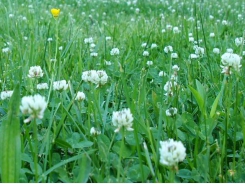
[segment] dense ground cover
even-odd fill
[[[220,1],[210,0],[168,0],[58,0],[54,1],[22,0],[1,0],[0,5],[0,85],[1,89],[0,112],[0,138],[1,150],[0,154],[1,182],[245,182],[244,146],[245,132],[244,50],[245,4],[242,0],[224,0]]]

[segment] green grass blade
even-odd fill
[[[211,119],[214,115],[216,111],[217,106],[221,95],[221,91],[215,99],[212,105],[210,113],[210,114]]]
[[[87,182],[87,181],[89,177],[89,175],[91,171],[91,161],[88,157],[87,155],[83,155],[82,159],[81,160],[80,166],[79,173],[77,177],[75,182],[79,183],[83,183]]]
[[[18,116],[19,112],[20,98],[20,88],[19,83],[15,88],[14,92],[10,100],[9,104],[9,108],[8,112],[7,119],[3,121],[1,129],[0,140],[1,149],[0,156],[0,163],[2,178],[2,182],[10,183],[19,182],[19,177],[21,166],[21,147],[20,128],[20,124]]]

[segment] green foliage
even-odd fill
[[[20,94],[20,84],[17,84],[14,90],[14,92],[11,98],[9,103],[9,107],[7,117],[2,123],[2,125],[0,131],[0,143],[1,147],[0,156],[0,162],[1,174],[2,182],[10,183],[19,182],[20,180],[21,158],[21,144],[20,125],[19,114]]]
[[[245,146],[245,117],[244,44],[236,45],[235,38],[244,37],[245,20],[242,0],[228,0],[220,2],[213,0],[206,1],[150,0],[89,0],[58,0],[54,1],[2,0],[0,6],[0,83],[1,92],[15,89],[12,97],[0,100],[0,182],[42,182],[46,183],[63,182],[87,182],[91,183],[112,182],[215,182],[245,182],[244,150]],[[160,164],[159,141],[164,141],[171,138],[182,142],[186,149],[186,159],[173,167],[168,167]],[[29,123],[23,122],[27,117],[19,113],[21,97],[38,94],[45,97],[48,105],[43,118],[33,120]],[[113,112],[129,108],[133,116],[133,132],[122,128],[116,133],[116,127],[112,123]],[[231,73],[221,73],[221,55],[231,48],[233,52],[241,56],[241,67],[239,72],[231,68]],[[104,70],[108,76],[107,84],[97,86],[81,79],[82,73],[89,70]],[[44,74],[42,78],[28,78],[30,66],[40,66]],[[63,91],[53,91],[53,82],[64,79],[69,85],[68,89]],[[197,46],[202,47],[205,51],[197,59],[189,58]],[[50,12],[50,8],[61,8],[61,14],[54,19]],[[76,95],[79,90],[85,93],[85,101],[76,101]],[[40,83],[48,83],[48,89],[41,90],[36,87]],[[178,113],[170,116],[165,112],[171,108],[176,108]],[[110,55],[111,48],[119,48],[119,55]],[[173,52],[166,53],[163,49],[167,46],[173,46]],[[93,44],[85,42],[85,38],[93,38]],[[220,49],[219,55],[213,52],[214,47]],[[177,53],[179,58],[172,58],[171,53]],[[178,27],[180,33],[174,33],[174,27]],[[143,56],[143,51],[148,51],[150,56]],[[179,69],[173,69],[173,65],[178,65]],[[216,37],[210,37],[210,33],[214,33]],[[90,56],[94,52],[99,56]],[[194,42],[188,41],[193,36]],[[92,127],[97,131],[90,132]],[[152,65],[146,64],[152,60]]]

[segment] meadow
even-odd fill
[[[244,75],[245,2],[240,0],[68,0],[1,0],[0,5],[0,84],[1,91],[0,108],[0,182],[42,182],[46,183],[61,182],[69,183],[78,182],[98,183],[105,182],[149,182],[153,183],[178,182],[245,182],[244,142],[245,138],[245,84]]]

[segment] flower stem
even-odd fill
[[[121,173],[121,169],[120,165],[121,167],[122,154],[124,146],[124,130],[125,132],[124,128],[124,126],[121,131],[122,133],[122,139],[120,148],[119,157],[118,167],[117,178],[117,182],[119,182],[119,177],[120,177]],[[120,182],[124,182],[122,181],[120,181]]]
[[[36,120],[35,118],[32,123],[33,125],[33,129],[34,145],[35,145],[34,148],[34,160],[35,176],[35,181],[38,182],[38,138],[37,133],[38,135]]]

